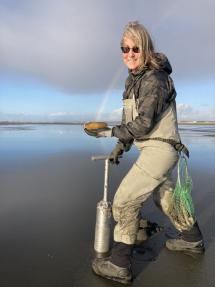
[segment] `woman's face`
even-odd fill
[[[123,46],[125,49],[126,53],[122,53],[123,57],[123,60],[126,66],[132,71],[136,71],[142,64],[142,54],[140,51],[139,47],[137,47],[132,39],[128,38],[125,37],[123,41]],[[131,50],[127,49],[127,51],[126,52],[126,48],[131,48],[129,49]]]

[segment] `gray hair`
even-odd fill
[[[134,22],[129,22],[125,27],[123,33],[123,35],[121,41],[121,46],[123,46],[124,40],[124,38],[128,38],[134,41],[135,45],[137,45],[140,49],[141,54],[142,52],[142,64],[140,68],[141,69],[146,66],[150,68],[159,69],[160,65],[158,60],[154,51],[154,46],[150,35],[146,28],[141,24],[137,21],[132,21]]]

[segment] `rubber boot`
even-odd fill
[[[202,234],[199,227],[197,222],[196,222],[193,227],[189,230],[181,232],[181,233],[177,239],[168,239],[166,242],[166,248],[172,251],[184,251],[194,253],[204,253],[205,249]]]
[[[129,284],[132,280],[132,275],[130,265],[130,257],[132,252],[133,246],[134,245],[130,245],[122,243],[117,243],[115,242],[112,249],[111,256],[108,258],[94,259],[92,263],[92,268],[95,273],[100,276],[105,278],[125,284]]]

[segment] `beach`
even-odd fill
[[[1,141],[0,146],[0,225],[1,229],[0,246],[1,253],[0,260],[0,287],[98,287],[123,286],[98,277],[91,272],[91,261],[94,255],[93,246],[96,209],[96,204],[102,198],[104,174],[104,162],[92,162],[90,156],[108,154],[116,143],[116,139],[97,139],[85,136],[81,126],[59,125],[7,125],[0,128]],[[191,154],[188,163],[194,186],[192,195],[199,224],[203,233],[206,247],[206,254],[191,256],[187,254],[170,252],[165,247],[165,240],[175,232],[167,218],[155,207],[151,199],[143,206],[142,216],[163,226],[164,231],[150,238],[141,249],[134,252],[132,260],[132,268],[136,278],[131,286],[153,287],[158,285],[169,286],[210,287],[214,285],[215,279],[214,269],[215,259],[215,227],[214,223],[215,213],[215,184],[214,180],[215,170],[215,126],[193,125],[181,125],[180,130],[183,141],[189,148]],[[124,154],[119,166],[110,166],[109,187],[109,199],[112,200],[115,191],[120,182],[135,160],[138,154],[133,147],[131,152]]]

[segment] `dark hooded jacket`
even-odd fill
[[[124,112],[123,110],[121,125],[117,126],[113,128],[113,136],[117,137],[122,143],[126,144],[131,143],[135,140],[140,140],[144,137],[154,128],[156,124],[161,118],[163,114],[169,106],[172,101],[175,104],[176,93],[173,82],[170,76],[172,69],[167,57],[163,53],[156,54],[160,64],[160,69],[150,69],[146,67],[141,71],[135,74],[129,71],[129,75],[125,83],[125,90],[123,94],[123,99],[130,99],[134,97],[137,105],[138,116],[132,121],[126,124]]]

